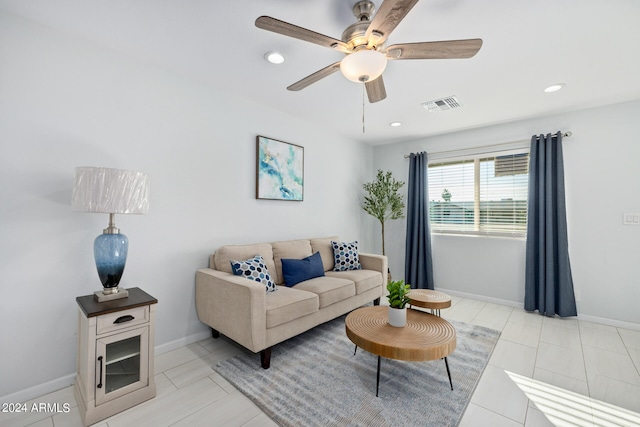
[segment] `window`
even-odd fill
[[[489,235],[500,235],[518,237],[526,235],[529,155],[525,153],[484,155],[469,159],[428,164],[428,186],[430,205],[430,223],[432,232]]]

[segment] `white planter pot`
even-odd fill
[[[388,308],[388,321],[391,326],[398,327],[402,327],[406,326],[406,318],[407,308],[397,309],[399,308],[392,308],[390,305]]]

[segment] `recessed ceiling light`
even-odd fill
[[[284,62],[284,57],[281,53],[270,51],[272,52],[267,52],[264,56],[265,59],[269,62],[275,64],[280,64]]]
[[[389,123],[389,126],[394,127],[398,127],[402,125],[402,123],[397,121]]]
[[[549,93],[557,91],[563,88],[566,85],[563,83],[556,83],[558,84],[554,84],[544,89],[544,92]]]

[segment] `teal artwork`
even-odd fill
[[[263,199],[302,201],[303,197],[304,157],[304,148],[300,146],[272,139],[262,136],[257,136],[257,179],[256,198]]]

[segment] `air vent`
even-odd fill
[[[455,96],[450,96],[444,98],[426,102],[421,105],[425,108],[430,112],[441,111],[445,111],[462,107],[462,105],[459,101]]]

